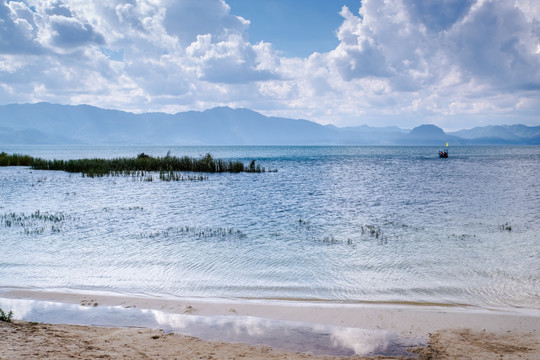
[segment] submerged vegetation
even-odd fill
[[[156,178],[163,181],[199,181],[208,180],[208,176],[202,174],[192,175],[187,175],[182,173],[182,172],[170,170],[171,171],[160,171],[159,173],[150,171],[147,172],[143,171],[131,171],[127,170],[125,171],[113,171],[107,174],[95,174],[94,172],[88,173],[82,173],[82,177],[101,177],[105,176],[120,177],[131,177],[135,181],[153,182]]]
[[[139,238],[152,238],[189,237],[200,239],[207,239],[211,238],[224,239],[242,239],[246,238],[246,234],[239,230],[228,227],[204,227],[182,226],[180,227],[169,227],[167,230],[155,232],[146,232],[139,234]]]
[[[28,166],[36,170],[49,170],[64,171],[72,173],[81,173],[85,176],[90,177],[115,176],[140,176],[146,181],[153,181],[153,175],[144,173],[159,172],[159,178],[164,181],[201,180],[207,180],[206,176],[185,176],[178,172],[218,173],[238,173],[242,172],[259,173],[267,171],[253,160],[247,165],[240,161],[227,161],[213,158],[209,153],[199,158],[170,156],[170,152],[164,157],[155,157],[142,153],[133,158],[99,159],[100,158],[89,159],[67,160],[47,160],[26,155],[11,154],[3,152],[0,155],[0,166]]]
[[[511,225],[508,224],[508,222],[504,223],[506,224],[499,225],[499,229],[505,231],[512,231],[512,229]]]
[[[185,156],[183,157],[176,157],[168,155],[164,157],[154,157],[141,153],[136,158],[94,159],[66,160],[51,160],[35,159],[31,165],[33,169],[40,170],[60,170],[75,173],[82,173],[88,176],[104,176],[112,173],[141,171],[150,172],[176,172],[180,171],[208,173],[219,173],[228,172],[232,173],[247,172],[263,172],[265,169],[255,165],[248,167],[241,162],[237,161],[226,161],[213,158],[210,153],[198,159]]]
[[[371,225],[366,225],[364,229],[364,226],[361,226],[361,234],[364,235],[365,233],[370,235],[370,236],[375,238],[378,239],[380,238],[383,242],[387,243],[387,238],[382,232],[380,227],[379,226]]]
[[[38,210],[33,213],[28,215],[29,214],[8,213],[0,214],[0,223],[6,228],[14,228],[16,227],[24,229],[24,233],[28,235],[35,234],[43,234],[46,230],[52,232],[50,233],[60,232],[64,221],[65,221],[66,217],[63,213],[55,213],[41,212]]]
[[[312,224],[310,220],[305,220],[300,218],[300,219],[296,221],[295,230],[304,238],[313,240],[315,242],[330,245],[347,245],[355,247],[357,242],[373,239],[377,240],[378,244],[383,245],[387,244],[389,240],[389,236],[383,232],[380,226],[372,225],[368,224],[359,226],[355,236],[346,238],[331,234],[325,234],[323,230],[319,226]],[[393,238],[398,239],[398,235],[393,234]],[[399,225],[399,227],[409,227],[406,225]]]

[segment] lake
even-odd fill
[[[278,172],[226,174],[208,174],[204,181],[160,181],[157,173],[150,182],[141,177],[121,176],[89,178],[63,172],[39,171],[24,167],[0,167],[0,287],[88,290],[196,297],[354,302],[427,303],[489,307],[513,307],[540,308],[540,147],[451,147],[449,159],[439,159],[437,147],[166,147],[2,146],[0,151],[57,159],[133,157],[142,152],[156,156],[201,156],[209,152],[216,158],[240,160],[248,164],[251,160]]]

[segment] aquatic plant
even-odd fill
[[[3,309],[0,308],[0,321],[6,322],[10,322],[12,321],[13,313],[14,312],[10,311],[6,314]]]
[[[178,179],[183,180],[175,172],[183,171],[185,172],[218,173],[228,172],[230,173],[249,172],[258,173],[266,171],[252,160],[248,168],[241,161],[226,161],[219,159],[214,159],[211,154],[207,154],[198,159],[185,156],[183,157],[172,157],[169,152],[166,157],[153,157],[147,154],[141,153],[135,158],[95,159],[63,160],[46,160],[39,158],[34,159],[31,165],[33,169],[40,170],[58,170],[73,173],[81,173],[85,176],[90,177],[99,177],[107,175],[130,174],[141,172],[158,172],[169,175],[162,175],[163,180],[169,181]]]
[[[53,233],[60,232],[62,224],[67,217],[62,213],[47,213],[49,212],[42,213],[39,209],[30,215],[25,214],[9,213],[0,214],[0,224],[3,224],[5,228],[19,227],[24,228],[23,232],[28,235],[43,234],[47,228]],[[51,223],[50,229],[48,223]]]
[[[386,244],[388,241],[388,237],[384,235],[380,227],[379,226],[371,225],[365,225],[365,227],[361,225],[361,235],[367,234],[369,236],[379,240],[381,243]]]
[[[170,170],[172,171],[164,172],[166,171],[161,171],[159,175],[160,180],[165,181],[201,181],[208,180],[208,176],[200,175],[183,175],[182,173],[174,171]]]
[[[5,152],[1,152],[0,155],[0,166],[30,166],[33,162],[33,157],[26,155],[15,154],[9,155]]]
[[[328,245],[347,245],[352,247],[356,247],[356,245],[353,239],[349,238],[345,240],[337,238],[333,235],[328,235],[321,238],[315,237],[312,239],[316,242]]]
[[[136,158],[93,159],[63,160],[47,160],[26,155],[0,153],[0,166],[30,166],[35,170],[44,170],[65,171],[71,173],[81,173],[83,177],[126,176],[139,177],[141,181],[153,181],[153,176],[144,174],[150,172],[159,172],[162,181],[208,180],[205,176],[185,176],[178,173],[179,172],[222,173],[226,172],[233,173],[247,172],[252,173],[259,173],[267,171],[253,160],[246,166],[242,161],[226,161],[219,159],[214,159],[210,153],[198,158],[170,156],[170,150],[165,157],[153,157],[144,153],[139,153]],[[269,170],[269,172],[277,172],[277,170]]]
[[[144,210],[144,208],[140,206],[130,206],[128,207],[123,207],[119,208],[122,210],[135,211],[140,211]]]
[[[343,241],[336,240],[334,236],[332,235],[328,236],[325,236],[322,241],[323,243],[336,244],[341,244],[342,242]]]
[[[477,237],[475,236],[477,235],[463,234],[459,234],[461,235],[456,234],[452,234],[448,236],[448,239],[453,239],[462,240],[470,240]]]
[[[362,234],[367,233],[377,238],[381,235],[381,231],[380,227],[377,227],[373,225],[366,225],[365,229],[364,226],[361,226],[361,230]]]
[[[306,220],[304,220],[300,218],[297,223],[297,226],[300,228],[304,228],[306,230],[311,230],[311,225],[310,221]]]
[[[224,239],[226,238],[231,239],[242,239],[246,238],[246,234],[239,230],[228,227],[203,227],[203,228],[191,226],[182,226],[180,227],[170,227],[163,231],[154,232],[150,233],[146,232],[139,234],[139,237],[144,238],[167,238],[176,236],[189,237],[201,239],[215,238]]]

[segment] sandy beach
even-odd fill
[[[504,309],[475,309],[453,306],[397,304],[361,304],[313,303],[286,301],[242,301],[222,299],[187,299],[183,298],[41,291],[22,289],[4,289],[0,294],[4,310],[9,306],[14,307],[14,322],[0,322],[0,329],[3,345],[0,349],[0,359],[68,358],[83,359],[105,358],[200,359],[362,359],[366,358],[395,359],[417,358],[424,359],[540,359],[540,318],[537,310]],[[385,352],[379,352],[382,343],[390,343]],[[331,347],[338,342],[341,346]]]
[[[163,359],[328,359],[407,359],[407,357],[362,357],[358,356],[342,357],[315,356],[305,353],[278,350],[263,346],[204,341],[197,338],[175,334],[165,334],[160,330],[136,328],[110,328],[72,325],[56,325],[21,322],[11,323],[0,322],[0,333],[3,341],[0,350],[1,359]],[[465,330],[446,330],[431,335],[428,346],[414,350],[420,359],[540,359],[540,346],[538,336],[533,334],[503,335]]]

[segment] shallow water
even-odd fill
[[[439,159],[435,147],[22,147],[3,147],[0,151],[60,159],[133,156],[141,152],[153,155],[199,156],[211,151],[213,157],[257,162],[278,172],[258,174],[210,174],[207,181],[160,182],[156,177],[152,183],[129,177],[82,178],[80,174],[32,170],[28,168],[0,168],[0,245],[3,254],[0,264],[0,287],[12,286],[117,291],[134,293],[243,298],[323,300],[334,301],[416,302],[540,308],[540,186],[537,175],[540,168],[540,147],[451,147],[450,159]]]
[[[407,351],[412,347],[425,346],[425,342],[422,338],[402,337],[395,332],[384,330],[370,330],[331,325],[318,324],[305,322],[267,319],[250,316],[232,316],[228,315],[214,316],[202,316],[170,313],[158,310],[150,309],[125,308],[121,306],[103,306],[88,308],[80,305],[22,299],[5,299],[0,297],[0,307],[12,309],[18,319],[35,322],[43,322],[55,324],[64,324],[123,327],[148,327],[162,330],[167,333],[173,332],[196,337],[205,340],[272,346],[274,348],[299,352],[308,352],[315,355],[346,356],[358,355],[367,356],[414,356]]]

